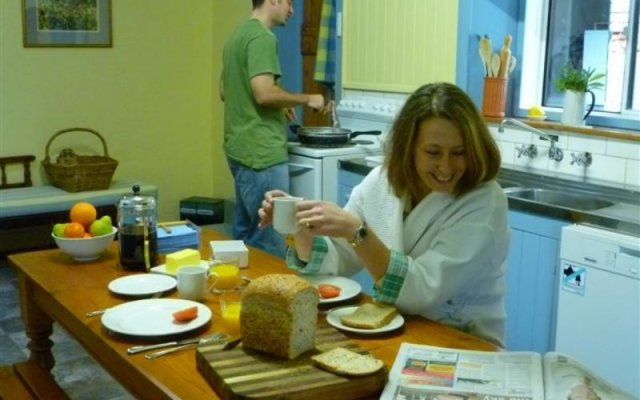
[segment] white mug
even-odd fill
[[[297,211],[296,207],[296,203],[304,199],[300,197],[285,196],[283,197],[275,197],[273,200],[273,225],[275,230],[283,234],[292,234],[298,231],[298,226],[296,216]]]
[[[178,294],[180,298],[188,300],[199,301],[204,299],[209,288],[209,279],[208,268],[200,265],[197,266],[185,266],[178,268],[176,273]]]

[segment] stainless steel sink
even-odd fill
[[[557,190],[534,188],[522,188],[512,187],[503,189],[508,198],[509,197],[540,203],[562,207],[577,210],[588,211],[597,210],[612,206],[617,203],[611,201],[594,197],[587,195],[572,194]]]

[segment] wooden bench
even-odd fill
[[[117,221],[117,203],[124,195],[132,192],[132,187],[135,183],[140,185],[142,193],[157,197],[157,190],[155,186],[132,181],[113,181],[108,189],[73,193],[48,185],[32,186],[30,164],[36,158],[31,155],[25,156],[0,157],[0,168],[2,175],[0,186],[0,257],[14,252],[56,246],[50,235],[54,224],[68,221],[68,211],[74,203],[81,201],[88,201],[96,207],[99,216],[110,215],[113,221]],[[24,169],[22,182],[9,183],[9,174],[7,170],[11,164],[16,164]]]
[[[57,383],[51,374],[50,374],[33,361],[27,361],[16,364],[0,366],[0,399],[7,400],[38,399],[63,399],[71,399]]]

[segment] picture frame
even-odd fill
[[[22,0],[23,30],[23,47],[112,47],[111,0]]]

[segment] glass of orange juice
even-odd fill
[[[238,257],[224,257],[226,258],[213,259],[211,262],[210,273],[213,277],[214,281],[212,291],[219,294],[229,290],[235,289],[239,285],[240,271],[238,264]]]
[[[240,323],[241,301],[241,290],[230,290],[223,293],[220,297],[221,320],[222,320],[223,327],[227,334],[231,336],[238,336],[240,333]]]

